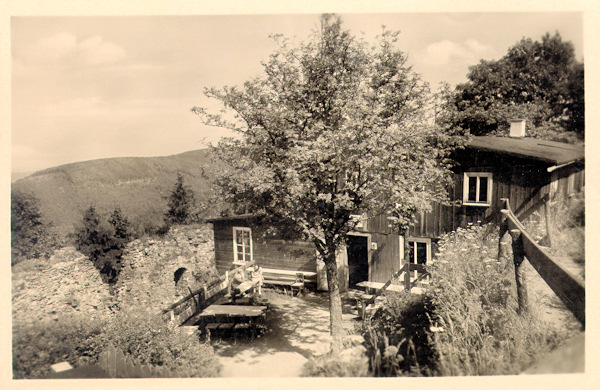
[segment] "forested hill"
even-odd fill
[[[40,201],[40,206],[44,219],[54,225],[59,233],[65,234],[73,231],[73,226],[81,221],[83,211],[93,204],[100,214],[109,213],[116,207],[120,207],[123,215],[129,219],[138,231],[160,225],[164,214],[167,209],[167,198],[173,190],[178,172],[183,175],[185,185],[192,189],[197,199],[204,199],[211,190],[206,176],[210,177],[214,171],[214,165],[210,159],[208,150],[197,150],[164,157],[143,157],[102,159],[68,164],[40,171],[12,183],[12,189],[34,194]]]

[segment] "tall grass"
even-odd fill
[[[433,289],[429,292],[434,309],[432,318],[434,329],[439,330],[431,333],[431,341],[437,356],[435,371],[436,375],[491,375],[520,373],[540,356],[555,347],[561,340],[558,333],[541,322],[533,311],[524,316],[517,314],[514,281],[514,268],[511,261],[498,262],[496,258],[498,243],[498,229],[475,226],[465,229],[459,229],[441,239],[438,253],[431,269]]]

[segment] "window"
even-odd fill
[[[415,264],[419,264],[424,265],[431,260],[431,239],[427,238],[412,238],[412,237],[408,239],[409,251],[409,262]],[[410,279],[416,279],[418,276],[418,271],[414,269],[414,272]]]
[[[428,238],[409,238],[408,242],[409,246],[409,262],[419,264],[426,264],[431,258],[431,240]]]
[[[252,236],[250,228],[242,227],[233,227],[233,244],[234,264],[244,264],[253,262],[252,245]]]
[[[492,188],[492,173],[488,172],[464,172],[463,193],[463,205],[482,206],[491,206]]]

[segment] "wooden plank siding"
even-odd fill
[[[299,270],[311,272],[316,272],[316,255],[314,246],[308,242],[300,240],[285,240],[274,236],[267,238],[263,237],[264,229],[259,225],[253,224],[246,220],[223,221],[213,220],[214,232],[215,258],[217,269],[220,274],[232,268],[233,264],[233,227],[250,227],[252,231],[253,259],[255,263],[265,268],[272,268],[284,270]]]
[[[583,166],[576,166],[568,167],[552,174],[547,172],[546,166],[530,162],[526,165],[521,162],[520,164],[492,167],[488,166],[478,167],[469,167],[464,171],[479,172],[493,172],[493,183],[491,205],[487,207],[483,206],[449,206],[434,204],[431,211],[417,215],[409,230],[409,235],[413,237],[423,237],[436,238],[459,227],[466,227],[469,223],[488,222],[499,222],[501,217],[499,212],[503,205],[502,198],[508,198],[517,212],[528,208],[536,203],[547,193],[552,192],[552,180],[555,187],[553,192],[564,197],[583,191],[585,184],[585,174]],[[454,172],[454,186],[448,190],[452,200],[462,202],[463,192],[463,171]]]
[[[381,282],[386,282],[394,272],[400,269],[400,251],[404,251],[400,246],[400,236],[395,234],[371,233],[371,243],[377,243],[377,250],[372,250],[371,257],[370,281]]]

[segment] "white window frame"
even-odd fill
[[[483,206],[487,207],[491,206],[492,197],[493,191],[493,176],[491,172],[465,172],[463,179],[463,205],[470,206]],[[477,178],[476,185],[476,199],[480,199],[480,182],[479,178],[483,177],[487,178],[488,182],[486,202],[474,201],[468,199],[469,191],[469,178]]]
[[[417,257],[417,247],[416,243],[426,243],[426,265],[431,263],[431,238],[415,237],[408,237],[408,243],[410,248],[410,243],[414,243],[413,248],[413,259],[412,263],[416,265]],[[413,277],[417,279],[417,272],[415,269]],[[410,263],[410,256],[406,261]]]
[[[233,264],[238,265],[247,265],[253,263],[253,246],[252,233],[251,228],[245,227],[235,227],[234,225],[233,230]],[[243,251],[243,256],[244,260],[240,261],[238,258],[237,241],[236,243],[237,233],[239,232],[248,232],[249,238],[249,259],[246,259],[246,250]]]

